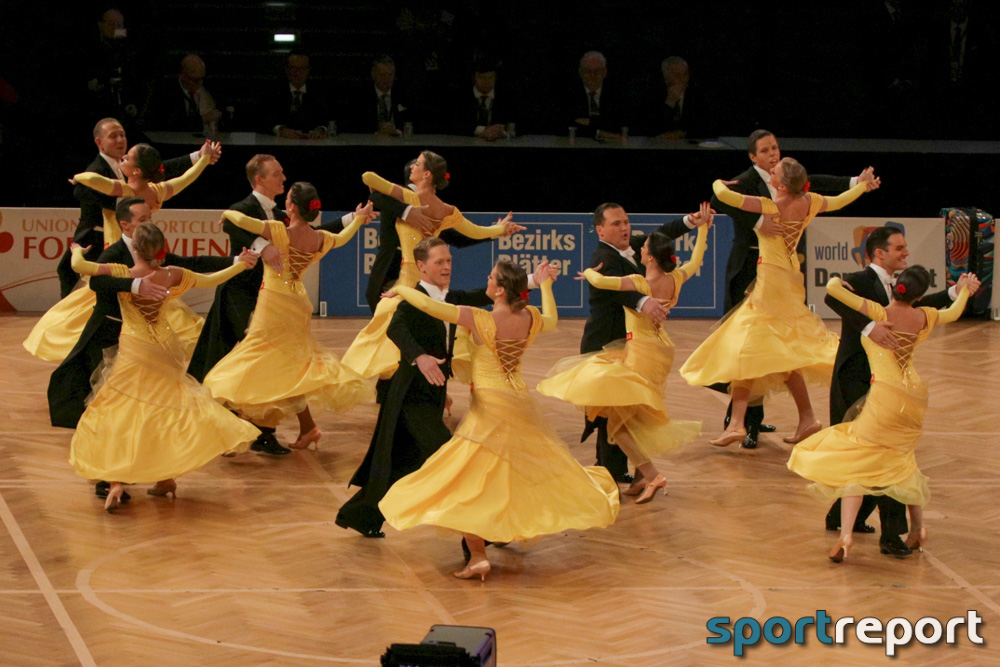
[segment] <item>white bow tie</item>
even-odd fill
[[[633,258],[635,254],[635,250],[630,247],[625,250],[621,250],[619,251],[622,256],[629,258]]]

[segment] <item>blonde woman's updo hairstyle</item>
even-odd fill
[[[425,168],[432,174],[434,187],[439,191],[445,189],[448,185],[448,166],[446,160],[438,154],[428,150],[426,150],[421,153],[425,160]]]
[[[311,183],[305,182],[295,182],[289,190],[292,201],[297,207],[299,212],[299,216],[306,222],[314,222],[319,215],[321,210],[321,205],[316,188]]]
[[[152,264],[162,261],[165,250],[165,238],[163,232],[153,222],[146,222],[137,226],[132,234],[132,245],[136,253],[146,262]]]
[[[805,168],[796,160],[792,158],[786,157],[781,160],[781,164],[783,169],[781,183],[787,187],[789,193],[793,195],[799,195],[806,191],[806,186],[808,182],[808,175]]]
[[[522,298],[522,294],[528,291],[527,273],[522,267],[508,259],[500,259],[496,264],[495,284],[499,287],[504,288],[506,299],[512,310],[516,312],[526,307],[529,303],[528,299]]]

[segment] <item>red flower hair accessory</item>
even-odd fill
[[[674,264],[678,263],[678,259],[677,256],[672,254],[670,257],[671,262],[676,263]]]
[[[163,164],[161,164],[158,169],[158,172],[162,174],[163,173],[165,173],[165,169]]]
[[[450,173],[448,172],[447,171],[444,177],[446,181],[447,180],[450,181]]]
[[[906,286],[903,284],[897,284],[895,287],[896,292],[900,294],[905,294],[906,292]]]
[[[520,293],[520,299],[525,301],[529,300],[529,290],[525,290]]]
[[[156,254],[155,257],[157,260],[161,260],[165,259],[166,252],[165,248],[161,248]]]
[[[803,193],[807,193],[810,191],[811,183],[812,182],[808,181],[804,184],[803,189]]]
[[[321,206],[321,201],[318,199],[312,199],[309,203],[308,207],[310,211],[320,210]]]

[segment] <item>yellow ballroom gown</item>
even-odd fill
[[[787,463],[788,469],[813,482],[808,488],[810,493],[824,502],[840,497],[870,495],[887,495],[906,505],[925,505],[929,498],[927,478],[920,470],[915,459],[915,448],[922,431],[927,401],[927,389],[913,365],[913,354],[916,346],[923,342],[937,324],[956,321],[963,311],[969,292],[965,288],[948,309],[920,308],[926,315],[926,326],[917,334],[892,332],[902,346],[893,351],[873,343],[867,336],[861,339],[873,373],[872,385],[860,414],[854,421],[835,425],[812,435],[795,446]],[[831,295],[858,311],[867,302],[868,317],[877,322],[887,321],[885,307],[853,294],[843,287],[839,278],[832,278],[827,288]]]
[[[617,444],[616,433],[625,432],[639,451],[627,453],[637,466],[648,462],[651,455],[671,451],[701,435],[701,421],[672,421],[665,407],[663,397],[667,378],[672,368],[675,347],[666,330],[639,312],[624,306],[627,336],[624,343],[617,341],[605,347],[603,351],[567,358],[556,364],[549,376],[538,385],[539,393],[566,401],[583,408],[590,420],[606,416],[609,442]],[[697,241],[691,261],[669,273],[675,284],[674,297],[667,307],[672,307],[677,303],[683,284],[699,271],[707,244],[707,229],[703,226],[698,229]],[[622,278],[604,276],[591,268],[584,272],[590,284],[600,289],[617,289]],[[635,274],[628,277],[640,293],[651,297],[652,292],[644,276]]]
[[[496,340],[496,324],[489,310],[473,309],[475,332],[481,342],[470,341],[474,384],[470,408],[452,437],[417,470],[395,482],[378,506],[388,523],[399,530],[427,524],[476,535],[490,541],[508,542],[575,529],[580,530],[611,525],[619,512],[618,486],[604,467],[582,467],[572,456],[557,434],[548,426],[524,382],[520,368],[521,357],[540,331],[555,329],[555,307],[550,280],[542,285],[544,317],[534,306],[526,307],[533,319],[528,337],[520,340]],[[452,323],[457,322],[459,308],[434,302],[418,291],[402,287],[399,292],[413,305],[424,310],[428,303],[453,309]]]
[[[781,235],[770,236],[757,233],[760,255],[755,286],[742,304],[729,314],[689,357],[679,371],[690,385],[708,386],[718,383],[741,383],[749,386],[751,400],[786,389],[785,382],[793,371],[798,371],[806,382],[829,386],[840,338],[828,330],[822,320],[806,306],[805,286],[796,249],[801,234],[818,213],[824,197],[810,192],[810,210],[803,221],[776,221],[782,228]],[[774,215],[778,213],[777,207],[770,199],[761,197],[764,213]],[[860,196],[866,186],[862,183],[850,191],[851,195]]]
[[[167,303],[194,287],[213,287],[243,270],[244,265],[240,263],[219,273],[204,275],[184,270],[181,284],[171,288],[168,300],[163,302],[150,301],[131,294],[119,294],[123,324],[116,357],[102,369],[102,376],[73,436],[69,461],[82,478],[131,483],[150,483],[177,477],[202,466],[223,453],[245,451],[260,433],[253,425],[237,417],[217,403],[208,391],[185,371],[187,362],[180,343],[162,311]],[[112,265],[116,277],[128,277],[128,268],[123,265]]]
[[[96,295],[89,287],[89,277],[83,276],[83,284],[50,308],[38,321],[23,343],[25,349],[39,359],[60,363],[66,358],[79,339],[96,303]],[[171,299],[163,313],[184,346],[186,358],[191,357],[205,320],[182,301]],[[203,157],[180,177],[159,183],[150,183],[149,187],[155,195],[155,201],[149,208],[155,213],[162,208],[163,202],[184,189],[198,178],[210,161],[209,157]],[[122,184],[122,197],[135,196],[131,187],[126,183],[91,172],[84,172],[73,177],[77,182],[110,196],[116,183]],[[105,250],[123,236],[114,210],[103,209],[104,221],[103,230]]]
[[[313,308],[301,279],[306,270],[333,249],[349,241],[365,219],[359,215],[339,234],[320,231],[324,241],[316,253],[306,253],[290,246],[287,229],[281,221],[260,221],[235,211],[226,211],[223,215],[237,226],[259,234],[266,224],[270,228],[272,245],[280,251],[284,267],[280,275],[265,263],[263,284],[245,338],[206,375],[204,383],[217,399],[259,425],[274,428],[285,417],[294,416],[308,407],[314,410],[348,410],[360,404],[374,402],[374,387],[365,379],[341,363],[336,354],[320,347],[310,331]]]
[[[399,350],[387,336],[388,326],[401,299],[397,296],[391,299],[381,298],[371,320],[358,334],[343,356],[343,363],[365,378],[390,377],[398,366],[400,358]],[[420,241],[427,237],[401,219],[396,219],[395,224],[402,254],[400,273],[395,286],[415,287],[421,278],[412,252]],[[476,225],[464,217],[456,206],[453,212],[442,220],[432,236],[437,236],[446,229],[453,229],[470,238],[477,239],[495,238],[502,235],[506,229],[502,224],[485,227]],[[372,172],[366,172],[361,179],[366,185],[389,196],[395,186]],[[401,188],[406,205],[421,206],[419,195],[408,188]]]

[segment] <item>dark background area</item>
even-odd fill
[[[565,89],[579,86],[576,70],[581,53],[595,48],[608,58],[608,82],[626,91],[635,114],[663,92],[659,64],[665,56],[680,55],[691,64],[691,89],[710,102],[709,136],[744,135],[763,125],[781,137],[864,137],[999,140],[994,3],[967,3],[977,47],[959,84],[949,81],[949,1],[901,3],[910,16],[904,35],[889,27],[884,2],[852,0],[837,3],[638,2],[594,3],[544,2],[285,2],[259,3],[166,1],[123,6],[132,65],[150,85],[173,78],[179,58],[189,51],[201,53],[209,70],[205,84],[222,108],[235,108],[228,130],[256,130],[262,81],[283,77],[283,46],[272,43],[274,31],[293,30],[312,61],[312,77],[347,96],[367,81],[371,59],[385,52],[397,59],[398,85],[408,88],[420,107],[414,139],[375,148],[284,147],[273,150],[292,179],[314,180],[326,200],[355,201],[364,195],[359,173],[370,168],[392,178],[420,146],[418,133],[433,131],[451,91],[470,87],[473,60],[484,56],[501,61],[498,88],[518,99],[518,134],[564,134],[566,123],[558,104]],[[108,3],[41,3],[5,3],[0,51],[0,75],[15,93],[0,94],[0,206],[74,206],[67,177],[85,168],[95,153],[90,131],[97,117],[87,104],[85,71],[97,21]],[[466,210],[588,210],[604,199],[618,200],[635,211],[691,210],[708,195],[712,178],[733,176],[749,164],[744,153],[716,151],[630,150],[597,146],[571,149],[451,148],[446,154],[455,177],[447,198]],[[869,153],[795,153],[814,172],[854,174],[873,163],[887,187],[851,210],[858,215],[935,215],[942,205],[977,205],[988,209],[994,196],[993,154],[888,153],[874,145]],[[246,194],[242,166],[255,149],[226,146],[224,160],[172,206],[222,207]],[[131,144],[142,139],[143,123],[138,119],[126,123]],[[433,51],[439,68],[429,73],[422,64]],[[166,158],[183,152],[178,146],[160,147]]]

